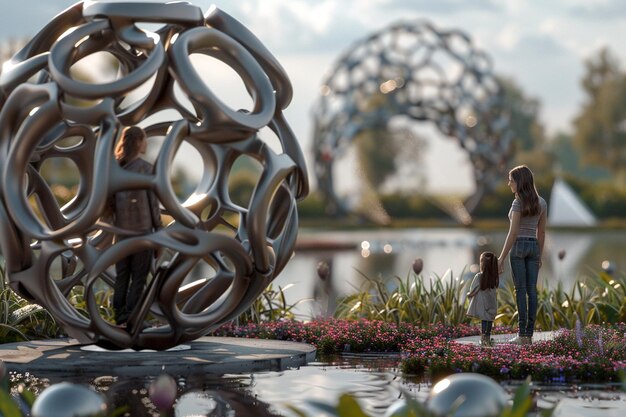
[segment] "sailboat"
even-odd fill
[[[571,187],[563,179],[556,179],[551,192],[548,214],[548,226],[554,226],[577,227],[589,227],[597,224],[597,219],[585,203],[579,198]]]

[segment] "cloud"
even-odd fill
[[[331,63],[356,43],[398,21],[409,22],[413,19],[426,18],[439,30],[459,29],[468,34],[475,46],[493,58],[494,72],[512,75],[530,95],[541,99],[548,124],[563,126],[567,109],[573,114],[581,97],[579,79],[583,70],[582,60],[603,45],[609,46],[626,63],[626,55],[620,41],[626,37],[626,28],[619,19],[626,18],[626,1],[618,0],[559,0],[552,2],[537,0],[242,0],[189,0],[205,12],[213,3],[239,21],[257,36],[260,40],[293,75],[295,95],[292,117],[308,108],[325,71],[331,69]],[[74,4],[76,0],[19,0],[11,3],[11,10],[6,10],[0,30],[0,38],[32,36],[61,11]]]
[[[425,0],[319,0],[249,0],[241,3],[230,1],[220,4],[221,9],[235,16],[274,51],[281,52],[316,53],[330,50],[339,52],[374,32],[382,30],[393,22],[429,18],[436,14],[453,15],[457,16],[470,10],[489,15],[502,9],[491,0],[442,0],[434,2]]]
[[[271,50],[277,53],[292,52],[318,53],[330,49],[338,53],[372,32],[383,29],[388,23],[402,18],[423,17],[435,13],[455,13],[469,10],[488,11],[497,9],[492,0],[442,0],[435,2],[424,0],[292,0],[225,0],[217,5],[220,9],[234,17],[247,27]],[[22,0],[11,11],[11,15],[0,28],[0,38],[32,36],[58,13],[75,3],[75,0],[48,0],[43,4],[34,4],[36,0]],[[205,11],[212,3],[211,0],[191,0]]]
[[[542,107],[542,120],[547,126],[550,133],[559,130],[569,130],[572,117],[582,99],[580,80],[582,69],[581,61],[575,51],[565,47],[554,37],[547,34],[528,34],[520,36],[512,48],[497,46],[492,49],[490,53],[494,59],[494,71],[499,74],[503,74],[513,77],[519,84],[525,93],[540,100]]]
[[[574,52],[564,47],[552,36],[545,34],[522,35],[512,47],[505,47],[497,46],[491,49],[490,53],[494,59],[494,68],[497,73],[505,72],[521,81],[527,81],[524,86],[542,95],[546,93],[552,95],[559,86],[565,88],[564,83],[571,83],[572,68],[581,67],[581,62]],[[558,92],[557,96],[564,96]]]
[[[626,17],[626,3],[622,0],[606,0],[608,1],[594,2],[590,2],[582,6],[577,6],[570,9],[572,15],[579,18],[588,19],[598,19],[602,20],[607,19],[622,19]]]
[[[341,3],[331,0],[313,2],[306,0],[292,0],[288,2],[275,0],[249,1],[243,6],[238,6],[239,16],[225,7],[219,7],[234,16],[253,32],[269,49],[278,53],[316,53],[330,50],[338,51],[346,47],[355,40],[367,34],[372,29],[363,18],[363,13],[370,9],[366,1],[362,4],[347,2]]]
[[[10,11],[7,7],[3,12],[3,20],[0,26],[0,40],[14,38],[32,37],[48,23],[58,14],[77,3],[80,0],[48,0],[44,1],[36,0],[18,0],[11,3]],[[205,12],[212,3],[212,0],[192,0],[192,3],[200,7]],[[152,2],[156,0],[131,0],[142,2]],[[9,2],[9,0],[1,0],[4,2]]]
[[[562,55],[567,53],[566,48],[563,47],[557,39],[547,34],[539,34],[535,35],[528,35],[524,36],[518,40],[517,44],[513,49],[514,53],[523,55],[529,59],[549,59],[547,60],[554,59]]]
[[[380,8],[386,8],[402,10],[407,10],[431,13],[464,13],[468,11],[484,11],[495,12],[500,10],[500,7],[495,4],[492,0],[474,0],[470,1],[462,0],[440,0],[436,1],[426,0],[390,0]]]
[[[72,4],[66,0],[56,0],[46,4],[42,7],[32,5],[32,8],[20,7],[12,7],[10,11],[5,10],[3,21],[0,27],[0,39],[23,38],[33,36],[42,28],[58,13],[64,10]],[[23,22],[29,22],[27,25]]]

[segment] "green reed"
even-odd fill
[[[356,293],[340,298],[334,317],[348,319],[364,318],[372,320],[382,320],[397,323],[403,322],[418,323],[425,325],[437,323],[448,325],[456,325],[472,321],[466,314],[468,303],[467,294],[471,280],[463,280],[448,271],[443,277],[437,276],[425,280],[423,276],[410,272],[406,278],[393,277],[390,282],[385,283],[379,279],[373,279],[360,272],[366,282]],[[561,328],[574,328],[577,320],[583,325],[620,322],[626,320],[626,278],[624,274],[610,275],[604,272],[599,272],[575,281],[571,288],[566,291],[559,280],[555,288],[550,288],[546,285],[539,286],[538,290],[537,328],[544,330],[555,330]],[[514,285],[507,279],[498,290],[498,312],[495,324],[514,327],[517,323],[517,309]]]
[[[56,323],[49,313],[43,307],[32,303],[16,294],[6,283],[4,278],[5,276],[4,264],[0,264],[0,343],[3,343],[50,337],[57,334],[58,330]]]
[[[298,300],[293,303],[288,302],[284,292],[293,286],[291,283],[284,287],[279,286],[276,290],[271,283],[258,298],[242,313],[234,321],[239,324],[250,323],[260,323],[266,321],[275,321],[287,319],[290,320],[296,319],[295,309],[299,304],[309,300],[305,299]]]
[[[456,325],[467,321],[465,301],[470,282],[463,282],[449,270],[443,277],[436,276],[427,284],[422,276],[410,272],[404,280],[396,276],[393,279],[394,289],[390,290],[385,283],[367,276],[359,271],[366,281],[365,287],[356,293],[340,299],[334,317],[349,319],[364,318],[372,320],[378,320],[389,321],[397,323],[404,322],[431,324],[439,323],[447,325]]]

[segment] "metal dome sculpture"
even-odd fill
[[[344,200],[336,194],[332,167],[339,156],[343,156],[359,132],[386,126],[394,116],[405,116],[416,122],[430,121],[446,136],[455,138],[468,155],[473,167],[476,190],[464,203],[465,210],[471,214],[485,193],[494,187],[505,167],[513,135],[509,127],[508,113],[504,107],[502,88],[492,72],[490,60],[485,53],[474,48],[469,37],[460,31],[440,31],[425,21],[393,25],[358,42],[339,58],[322,83],[319,100],[314,109],[314,136],[315,172],[319,188],[330,212],[340,215],[348,214],[350,210]]]
[[[4,66],[0,79],[0,198],[0,248],[11,287],[20,295],[45,307],[68,334],[81,342],[122,347],[165,349],[201,336],[244,311],[282,270],[293,253],[299,223],[295,203],[309,193],[305,162],[298,143],[282,113],[292,99],[292,88],[284,69],[256,37],[235,19],[213,6],[206,13],[190,3],[80,2],[60,13]],[[115,277],[111,267],[122,258],[145,249],[164,249],[170,256],[161,258],[126,329],[118,328],[101,315],[96,292],[111,286]],[[107,199],[119,190],[150,189],[158,196],[162,214],[173,219],[165,228],[141,236],[108,223],[103,215]],[[231,110],[204,82],[190,61],[190,54],[203,54],[226,64],[240,76],[253,102],[252,110]],[[112,152],[123,127],[138,124],[144,128],[150,141],[163,139],[151,174],[136,174],[122,169]],[[175,156],[184,141],[195,149],[203,160],[202,175],[193,194],[181,204],[174,191],[170,174]],[[75,198],[61,207],[40,168],[50,158],[65,158],[73,163],[81,176]],[[227,182],[234,163],[241,156],[259,161],[262,171],[246,207],[232,202]],[[96,52],[107,52],[120,63],[117,79],[103,83],[87,83],[73,77],[70,70],[77,61]],[[272,150],[258,132],[263,128],[278,139],[283,151]],[[193,280],[190,273],[199,262],[208,269],[206,276]],[[158,317],[162,325],[144,328],[145,317]],[[78,291],[86,303],[80,308],[69,299]],[[147,93],[137,100],[135,93],[147,84]],[[111,245],[113,233],[127,238]],[[177,114],[168,120],[161,111]],[[160,27],[152,32],[142,27]]]

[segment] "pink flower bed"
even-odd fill
[[[408,323],[402,323],[398,325],[381,321],[359,320],[320,319],[307,322],[289,321],[266,322],[259,325],[252,323],[239,326],[232,324],[227,324],[221,327],[212,334],[222,336],[287,340],[313,344],[317,348],[319,353],[329,354],[347,351],[354,352],[402,352],[403,348],[409,341],[417,339],[430,339],[436,335],[440,335],[447,338],[455,338],[469,336],[478,334],[478,330],[473,326],[465,325],[454,327],[435,325],[424,328]]]
[[[534,343],[529,346],[520,346],[508,344],[499,344],[492,348],[483,348],[477,345],[458,344],[445,337],[415,340],[405,345],[405,358],[401,367],[405,373],[416,374],[427,373],[436,378],[441,375],[459,372],[478,372],[496,379],[508,379],[521,380],[530,375],[533,380],[547,382],[592,381],[599,382],[618,381],[622,372],[626,367],[626,325],[620,323],[612,326],[590,326],[582,331],[564,330],[553,340]]]
[[[355,353],[362,352],[402,352],[401,367],[406,374],[427,375],[434,379],[451,373],[464,372],[478,372],[496,379],[524,380],[529,375],[533,380],[547,382],[586,381],[617,381],[626,366],[626,323],[603,326],[590,326],[584,329],[562,331],[554,340],[535,343],[529,346],[499,344],[492,348],[483,348],[477,345],[456,343],[453,339],[480,334],[475,326],[464,325],[453,327],[434,325],[423,328],[412,324],[404,323],[398,325],[381,321],[320,319],[308,322],[290,321],[267,322],[260,325],[250,324],[239,326],[227,324],[215,331],[213,335],[285,340],[309,343],[316,346],[320,354],[330,354],[348,351]],[[497,328],[494,333],[512,332],[510,328]]]

